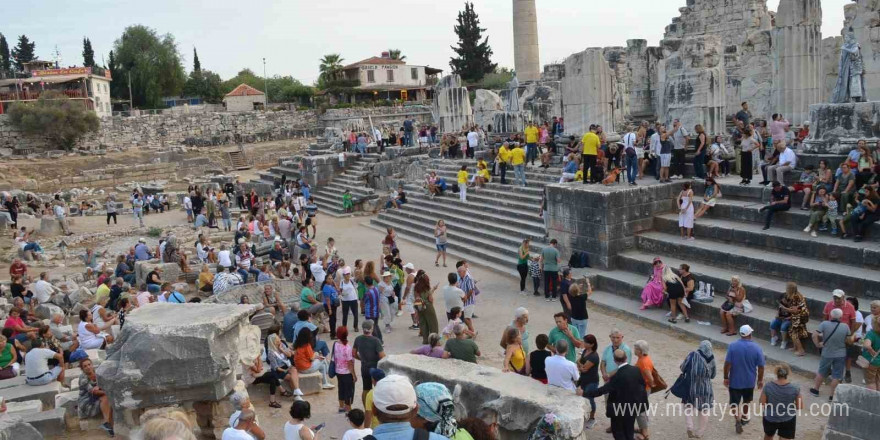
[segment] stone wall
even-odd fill
[[[435,91],[432,110],[435,123],[441,133],[457,131],[474,123],[473,114],[468,90],[462,86],[462,81],[459,75],[454,74],[443,77],[435,87]]]
[[[819,0],[781,0],[775,19],[773,32],[773,102],[775,111],[784,115],[790,121],[797,124],[809,119],[809,105],[821,102],[823,85],[822,74],[822,52],[823,47],[821,33],[822,13]]]
[[[805,151],[810,153],[827,154],[846,154],[856,146],[858,140],[863,139],[867,140],[869,146],[875,145],[876,141],[880,139],[880,101],[869,102],[832,104],[816,104],[810,106],[810,112],[811,130],[810,137],[805,143]]]
[[[841,384],[836,388],[834,397],[833,412],[829,417],[823,436],[823,440],[865,440],[877,438],[877,433],[880,429],[880,392],[853,385]]]
[[[658,64],[660,92],[658,98],[658,108],[666,110],[660,118],[670,126],[673,119],[679,119],[688,130],[701,123],[708,134],[724,133],[725,122],[726,72],[724,65],[723,49],[720,37],[716,35],[693,36],[683,40],[667,39],[663,41],[664,52],[669,51],[670,55]]]
[[[430,106],[423,105],[416,105],[412,106],[335,109],[328,109],[320,118],[320,126],[337,128],[344,130],[352,130],[369,132],[371,119],[374,126],[388,125],[398,130],[406,117],[413,117],[418,124],[433,124],[433,119]]]
[[[588,48],[582,52],[576,53],[565,59],[565,75],[561,81],[561,94],[563,98],[562,109],[565,120],[565,129],[567,133],[585,133],[591,124],[599,124],[611,131],[615,119],[614,108],[616,81],[615,76],[604,57],[604,50],[600,48]]]

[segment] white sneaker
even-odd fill
[[[775,337],[775,336],[771,338],[771,346],[776,346],[776,345],[778,341],[778,337]]]
[[[665,315],[665,317],[670,317],[671,315],[671,310],[669,313],[668,311]]]
[[[293,393],[296,396],[302,396],[304,395],[300,389],[298,388],[294,390]]]
[[[810,233],[811,237],[817,237],[817,232],[815,231],[813,231]]]
[[[788,341],[782,341],[780,345],[780,347],[783,351],[784,350],[788,347],[787,346]]]
[[[396,314],[397,318],[398,317],[402,316],[402,311],[400,310],[398,310]]]
[[[335,385],[331,384],[324,384],[323,386],[322,384],[322,389],[334,389],[335,387]]]
[[[811,226],[808,225],[803,231],[806,232],[810,232],[811,230]]]

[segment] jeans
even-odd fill
[[[525,291],[526,281],[528,274],[528,264],[517,264],[517,270],[520,276],[520,291],[523,292]]]
[[[343,327],[347,327],[348,315],[350,310],[353,317],[353,328],[358,330],[358,317],[359,319],[358,300],[354,300],[352,301],[342,301],[342,314],[343,312],[342,325]]]
[[[525,167],[524,163],[519,165],[514,165],[515,179],[517,183],[524,187],[527,186],[524,167]]]
[[[582,388],[584,396],[590,391],[598,389],[599,385],[598,383],[591,383],[585,384]],[[587,398],[590,404],[591,412],[596,412],[596,404],[594,398]]]
[[[224,227],[225,231],[230,231],[232,223],[230,218],[223,218],[222,220]]]
[[[532,161],[531,162],[534,166],[534,162],[538,155],[538,151],[537,144],[530,143],[526,145],[526,162]]]
[[[595,171],[597,160],[597,155],[592,155],[582,154],[583,174],[583,183],[587,183],[589,174],[589,182],[594,183],[596,182],[596,175]]]
[[[106,216],[107,214],[106,222],[109,226],[111,217],[112,217],[114,224],[117,224],[117,213],[115,212],[111,213],[107,213]]]
[[[43,250],[39,244],[35,242],[31,242],[24,245],[23,251],[28,251],[43,252]]]
[[[405,131],[404,134],[404,146],[411,146],[413,138],[412,133],[411,131]]]
[[[791,326],[791,321],[778,318],[774,318],[770,324],[770,329],[774,331],[786,333],[788,332]]]
[[[500,181],[502,184],[506,184],[506,175],[507,165],[504,161],[499,163],[500,173]]]
[[[533,276],[532,279],[533,281],[534,293],[536,296],[538,295],[541,283],[541,280],[539,276]]]
[[[775,204],[766,206],[762,209],[766,210],[765,228],[769,228],[772,221],[773,215],[777,212],[781,212],[788,211],[791,205],[785,204]]]
[[[852,227],[852,232],[855,236],[860,237],[864,234],[865,230],[873,223],[877,222],[880,217],[880,213],[866,212],[863,219],[859,219],[859,215],[852,215],[850,219]]]
[[[627,155],[625,158],[625,163],[627,178],[630,183],[635,183],[638,171],[638,156],[631,156]]]
[[[693,163],[694,167],[694,172],[697,177],[701,179],[705,179],[706,175],[705,166],[705,160],[706,156],[705,151],[705,147],[701,152],[695,155]]]
[[[578,330],[581,337],[587,335],[588,323],[588,319],[577,319],[571,318],[571,324],[575,326]]]
[[[329,364],[323,360],[319,359],[314,359],[311,366],[307,369],[299,372],[304,374],[311,373],[316,371],[321,373],[322,379],[324,385],[330,385],[328,376],[328,372]]]
[[[557,271],[544,271],[545,298],[549,298],[552,296],[553,300],[557,298],[557,294],[559,279]]]
[[[247,270],[241,269],[242,268],[237,269],[237,273],[242,277],[242,283],[247,283],[248,279],[248,275],[249,273],[253,275],[255,281],[261,272],[257,269],[253,267],[252,267]]]

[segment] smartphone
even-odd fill
[[[321,423],[313,428],[313,429],[316,433],[321,431],[326,425],[326,423]]]

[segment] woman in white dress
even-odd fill
[[[106,345],[113,342],[113,337],[103,332],[113,325],[108,323],[104,328],[100,328],[93,323],[92,314],[89,310],[83,309],[79,311],[80,321],[78,328],[78,338],[81,348],[85,350],[94,349],[105,349]]]
[[[690,182],[684,182],[682,191],[681,191],[677,199],[677,203],[680,210],[679,215],[679,225],[681,232],[681,239],[693,240],[694,211],[693,198],[694,194]]]

